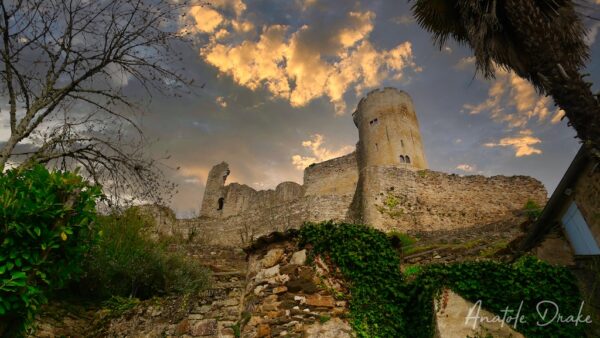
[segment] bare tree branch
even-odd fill
[[[138,105],[123,93],[123,86],[132,82],[141,86],[149,97],[156,93],[166,94],[192,85],[175,67],[179,54],[171,48],[172,44],[184,40],[180,18],[188,4],[184,2],[149,0],[0,0],[0,57],[2,61],[0,68],[0,96],[8,99],[9,109],[0,113],[9,115],[11,134],[6,143],[0,143],[0,173],[9,160],[23,166],[41,163],[63,169],[79,168],[82,174],[104,186],[105,191],[114,196],[126,195],[132,198],[158,198],[158,193],[170,189],[155,161],[149,158],[144,150],[147,142],[137,124]],[[29,150],[15,151],[25,140]]]

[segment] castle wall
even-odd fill
[[[220,219],[206,219],[182,220],[179,229],[186,234],[194,233],[194,239],[206,243],[214,245],[239,246],[260,236],[268,234],[276,230],[283,231],[290,228],[297,228],[307,221],[315,222],[325,220],[343,221],[352,198],[351,195],[336,196],[332,195],[313,196],[313,195],[265,208],[253,208],[239,214]]]
[[[403,232],[441,230],[461,228],[493,223],[509,218],[522,211],[528,200],[532,200],[541,205],[546,204],[547,193],[541,182],[530,177],[522,176],[501,176],[485,177],[480,175],[468,176],[461,176],[426,170],[416,172],[395,167],[367,167],[369,181],[365,183],[366,189],[362,191],[365,199],[374,201],[363,208],[365,222],[385,231],[396,230]]]
[[[453,229],[490,224],[509,219],[521,211],[529,199],[541,205],[546,203],[546,191],[540,182],[532,178],[521,176],[497,176],[491,177],[450,175],[428,170],[413,101],[407,93],[393,88],[373,91],[360,101],[353,119],[359,131],[359,139],[356,152],[310,166],[304,170],[304,185],[284,181],[273,190],[257,191],[248,186],[235,183],[224,185],[229,170],[226,162],[213,167],[209,175],[200,219],[185,224],[206,241],[217,244],[236,245],[271,231],[298,227],[305,221],[343,220],[370,225],[385,231],[396,230],[403,232]]]
[[[306,190],[306,195],[314,195],[318,196],[325,195],[353,195],[355,191],[358,179],[358,171],[356,159],[356,151],[347,155],[309,166],[304,171],[304,186]]]

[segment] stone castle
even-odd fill
[[[235,183],[225,184],[231,169],[225,162],[215,165],[209,173],[199,219],[181,221],[179,226],[200,235],[213,244],[238,245],[273,231],[299,227],[303,222],[331,220],[368,224],[381,230],[406,232],[444,230],[485,225],[509,219],[522,210],[527,201],[532,200],[541,205],[545,204],[547,196],[546,190],[538,180],[524,176],[460,176],[428,170],[417,117],[412,100],[407,93],[393,88],[372,91],[360,101],[352,116],[360,136],[354,153],[305,167],[303,185],[292,182],[282,182],[273,190],[258,191],[246,185]]]

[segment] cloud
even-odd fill
[[[367,39],[374,26],[375,13],[368,11],[350,11],[338,22],[331,23],[330,27],[310,25],[302,25],[295,29],[286,25],[265,25],[255,39],[247,39],[239,35],[240,29],[230,28],[226,42],[212,37],[209,43],[201,49],[200,54],[207,63],[217,68],[221,73],[232,77],[236,83],[252,90],[267,89],[274,98],[287,100],[293,107],[304,107],[314,99],[325,97],[334,105],[337,114],[346,113],[344,95],[351,89],[358,97],[366,90],[379,86],[386,78],[403,79],[405,70],[409,68],[416,72],[422,70],[413,62],[412,45],[407,41],[387,50],[377,48]]]
[[[298,170],[302,170],[312,164],[322,162],[327,160],[345,155],[355,150],[353,146],[346,145],[336,150],[330,150],[323,146],[324,142],[324,136],[319,134],[314,134],[310,140],[303,141],[301,145],[310,151],[311,155],[307,156],[303,156],[298,154],[292,156],[292,163]]]
[[[565,111],[561,109],[559,110],[558,110],[552,118],[551,121],[552,124],[558,124],[562,119],[565,115]]]
[[[532,85],[526,80],[511,72],[500,69],[496,69],[496,77],[491,84],[488,94],[488,98],[484,101],[478,104],[464,104],[462,108],[470,114],[479,114],[487,111],[494,122],[505,124],[509,130],[527,128],[532,121],[539,123],[543,123],[547,121],[550,116],[557,114],[558,110],[553,108],[551,98],[546,96],[540,96]],[[555,123],[553,118],[551,123]],[[550,109],[554,109],[553,113]]]
[[[372,20],[374,19],[375,15],[372,11],[362,12],[350,12],[349,15],[348,26],[344,28],[340,31],[338,36],[341,43],[343,47],[348,48],[354,46],[358,42],[362,40],[367,36],[368,36],[373,29],[373,25]]]
[[[538,138],[532,136],[532,131],[528,129],[524,130],[521,130],[517,136],[511,137],[502,138],[498,143],[487,143],[483,145],[489,147],[512,147],[515,151],[515,157],[521,157],[528,156],[536,154],[542,154],[542,150],[533,147],[533,145],[540,144],[541,140]]]
[[[317,3],[317,0],[297,0],[298,3],[302,10],[305,11],[309,8]]]
[[[246,4],[241,0],[212,0],[209,2],[220,8],[226,8],[233,9],[233,10],[238,17],[242,15],[247,8]]]
[[[224,17],[216,10],[212,8],[205,6],[192,6],[188,12],[188,15],[192,18],[193,22],[194,28],[201,32],[206,33],[211,33],[225,21]]]
[[[392,19],[395,23],[403,25],[409,25],[417,21],[415,19],[412,15],[402,15]]]
[[[460,164],[456,166],[456,169],[466,172],[473,172],[477,169],[474,168],[476,167],[469,164]]]
[[[215,99],[216,103],[223,108],[226,108],[228,104],[227,103],[224,97],[220,96]]]
[[[475,64],[476,59],[474,56],[470,56],[468,57],[464,57],[459,60],[454,66],[455,69],[462,70],[468,69],[470,67]]]

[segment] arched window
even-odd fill
[[[222,197],[218,199],[218,209],[216,210],[222,210],[224,205],[224,197],[223,199]]]
[[[405,162],[405,157],[402,155],[400,155],[400,163],[405,163],[406,161]]]
[[[410,158],[407,154],[405,157],[406,163],[409,163],[410,165],[411,161]]]

